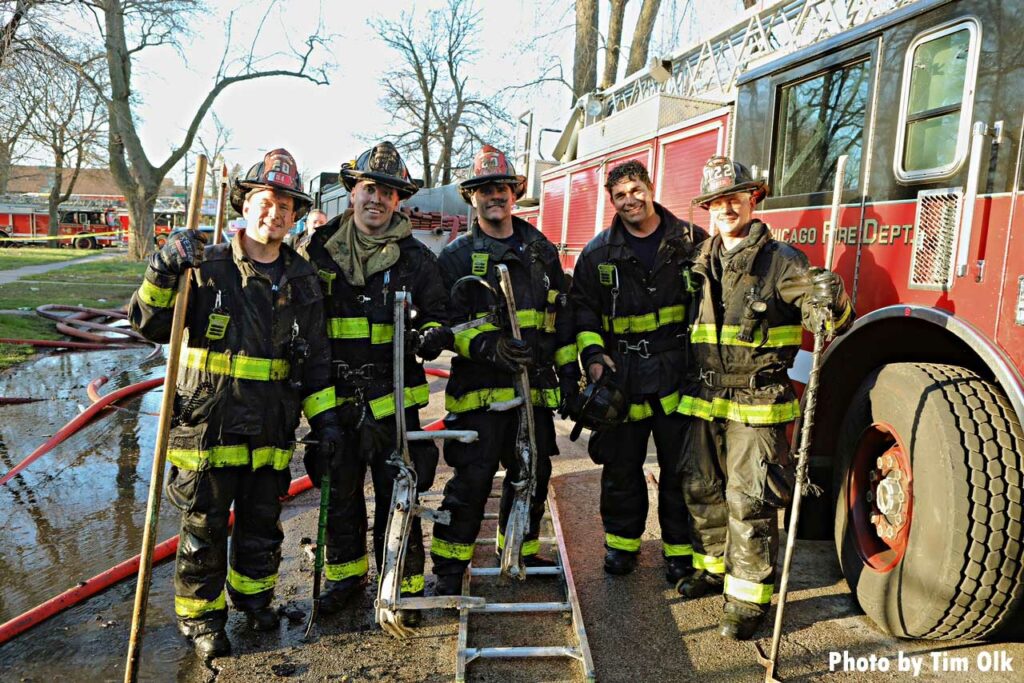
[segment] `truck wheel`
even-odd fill
[[[73,243],[75,248],[82,250],[93,249],[95,246],[95,239],[92,237],[76,237]]]
[[[1004,393],[994,384],[963,368],[941,364],[900,363],[884,366],[866,379],[854,396],[841,427],[836,467],[835,541],[844,574],[862,609],[885,631],[899,637],[944,640],[987,637],[1011,621],[1024,595],[1024,510],[1022,506],[1022,456],[1024,433]]]
[[[10,236],[4,231],[0,230],[0,248],[6,248],[14,244],[11,242],[5,241],[2,239]]]

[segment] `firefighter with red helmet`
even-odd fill
[[[321,442],[337,445],[342,437],[334,410],[335,392],[328,378],[330,359],[324,327],[322,298],[315,269],[282,242],[295,221],[309,209],[310,198],[304,194],[295,161],[287,151],[277,148],[250,169],[244,178],[235,181],[230,200],[248,223],[230,242],[204,247],[199,231],[184,232],[152,256],[141,286],[133,297],[128,311],[133,327],[154,342],[168,342],[178,278],[197,270],[186,315],[188,337],[181,360],[168,447],[171,469],[167,490],[169,499],[181,512],[181,529],[175,571],[175,610],[180,631],[190,638],[198,655],[207,660],[231,652],[224,628],[227,620],[226,593],[256,631],[276,628],[279,618],[271,606],[281,555],[280,497],[286,493],[291,479],[289,469],[301,409]],[[235,526],[229,533],[228,516],[234,503]]]
[[[694,518],[694,575],[678,583],[678,593],[691,598],[724,591],[725,605],[719,628],[722,636],[742,640],[751,638],[763,620],[771,601],[778,541],[777,510],[788,496],[792,477],[787,465],[786,425],[800,415],[799,406],[788,376],[802,342],[802,326],[813,331],[821,310],[830,310],[835,332],[843,332],[855,316],[838,274],[809,267],[807,257],[798,249],[774,240],[767,225],[753,217],[755,206],[768,192],[764,182],[751,176],[745,166],[716,155],[704,167],[701,194],[692,201],[709,211],[715,235],[701,247],[693,269],[700,293],[689,333],[694,363],[677,412],[690,417],[683,448],[684,495]]]
[[[326,323],[333,361],[331,374],[337,393],[339,418],[347,436],[342,454],[333,461],[327,532],[326,583],[319,607],[324,614],[335,613],[366,584],[369,566],[366,549],[367,513],[363,488],[367,466],[371,470],[375,501],[373,540],[376,565],[380,566],[396,470],[385,461],[394,450],[393,319],[395,291],[410,292],[414,315],[406,349],[404,400],[408,430],[419,429],[419,409],[428,403],[429,389],[423,367],[414,354],[431,361],[452,344],[447,326],[447,292],[442,285],[437,261],[430,249],[413,237],[410,220],[395,209],[418,190],[398,152],[390,142],[381,142],[341,168],[341,179],[350,194],[350,208],[314,232],[304,253],[318,273],[325,301]],[[425,555],[419,517],[415,517],[406,556],[401,591],[406,597],[423,595]],[[439,454],[433,441],[412,441],[408,447],[416,469],[419,491],[428,490],[432,483]],[[322,461],[313,460],[308,472],[316,485],[323,473]],[[420,611],[403,611],[399,616],[408,627],[419,622]]]
[[[478,431],[479,437],[475,443],[446,442],[444,459],[456,471],[446,487],[441,509],[451,512],[451,524],[435,524],[431,551],[439,596],[460,593],[462,574],[470,561],[495,472],[501,462],[507,469],[499,513],[498,550],[503,549],[503,535],[514,498],[513,484],[520,479],[515,451],[519,410],[492,411],[492,406],[514,399],[514,375],[524,366],[529,368],[536,437],[536,489],[530,512],[530,524],[521,551],[524,563],[533,566],[549,563],[539,556],[539,525],[543,515],[551,469],[551,456],[558,454],[552,413],[562,399],[571,398],[579,389],[580,373],[570,319],[565,310],[567,288],[556,247],[530,223],[511,215],[515,202],[525,193],[525,182],[500,150],[485,144],[475,156],[472,175],[458,185],[463,198],[476,209],[476,219],[468,232],[446,246],[438,260],[446,289],[468,275],[483,278],[495,293],[499,291],[498,264],[507,265],[523,338],[517,341],[502,325],[487,325],[458,333],[455,337],[456,353],[446,391],[447,427]],[[466,287],[452,293],[451,312],[452,322],[464,322],[487,314],[496,301],[485,287]]]
[[[605,571],[618,576],[634,571],[648,512],[648,493],[643,469],[649,439],[653,433],[661,472],[658,505],[666,579],[673,584],[691,572],[690,518],[683,497],[677,467],[684,420],[676,411],[686,363],[685,318],[692,294],[691,261],[698,244],[708,236],[703,229],[685,223],[653,200],[653,186],[645,166],[637,161],[629,161],[610,169],[605,186],[617,214],[610,227],[589,241],[576,263],[570,300],[574,314],[576,338],[583,364],[591,382],[610,382],[627,396],[629,405],[624,423],[591,434],[588,451],[595,463],[602,464],[600,509],[605,532]]]

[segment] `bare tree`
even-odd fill
[[[624,14],[628,0],[609,0],[611,9],[606,47],[604,68],[600,88],[605,89],[611,86],[616,80],[621,49],[621,44]]]
[[[34,5],[39,4],[39,0],[3,0],[0,4],[0,14],[3,18],[3,23],[0,27],[0,68],[5,64],[8,54],[11,52],[16,39],[19,27],[26,21],[27,16]]]
[[[573,94],[576,99],[596,89],[597,82],[597,60],[599,29],[599,9],[598,0],[576,0],[576,17],[573,80]]]
[[[424,21],[413,12],[401,14],[398,20],[377,20],[371,24],[384,42],[401,56],[402,65],[386,75],[381,103],[393,112],[391,121],[396,146],[401,150],[419,156],[425,187],[452,183],[455,170],[471,157],[474,146],[485,139],[491,139],[495,126],[508,120],[495,96],[487,96],[471,89],[467,70],[479,53],[474,42],[480,23],[480,12],[471,0],[449,0],[445,9],[429,11]]]
[[[211,112],[213,130],[199,135],[198,140],[201,151],[210,161],[207,173],[208,179],[208,193],[212,196],[217,196],[221,172],[220,168],[225,163],[224,152],[231,150],[229,146],[232,134],[232,130],[223,124],[215,112]]]
[[[10,57],[6,68],[0,69],[0,78],[11,93],[18,93],[18,97],[13,97],[0,108],[0,194],[7,192],[12,167],[28,141],[28,128],[43,99],[41,87],[45,82],[44,75],[33,69],[25,54]]]
[[[157,46],[175,46],[183,53],[191,22],[204,9],[200,0],[78,0],[78,4],[95,25],[103,46],[103,53],[83,62],[103,61],[110,84],[91,83],[106,97],[109,119],[107,144],[111,172],[125,196],[131,221],[129,258],[141,259],[152,249],[154,220],[153,209],[163,180],[191,147],[200,125],[217,97],[229,86],[261,78],[281,76],[303,79],[318,84],[328,84],[326,65],[318,65],[320,49],[325,42],[320,23],[297,47],[285,42],[286,49],[268,53],[261,37],[267,21],[284,22],[284,3],[270,0],[252,36],[243,43],[234,34],[234,13],[229,14],[225,23],[225,45],[213,83],[192,116],[181,143],[162,160],[153,161],[144,149],[139,134],[138,97],[131,84],[133,59],[145,49]],[[55,56],[60,56],[59,50],[48,46],[39,46]],[[270,18],[276,8],[278,14]]]
[[[58,235],[59,221],[58,206],[71,197],[83,165],[96,159],[106,122],[106,107],[101,97],[76,71],[38,55],[31,59],[39,73],[46,76],[40,80],[42,102],[29,122],[28,132],[33,141],[52,155],[53,167],[52,185],[48,197],[49,228],[48,235],[54,237]]]
[[[651,37],[660,6],[660,0],[644,0],[634,30],[625,75],[628,76],[645,67],[647,63]]]

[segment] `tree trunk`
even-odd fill
[[[660,6],[660,0],[644,0],[637,20],[632,39],[629,58],[626,69],[626,77],[644,68],[647,64],[649,47],[654,25]]]
[[[600,86],[602,90],[609,88],[616,80],[621,49],[621,42],[624,13],[628,0],[610,0],[611,10],[603,74]]]
[[[757,5],[760,0],[743,0],[743,5],[744,9],[749,9]]]
[[[154,188],[147,193],[141,186],[137,191],[126,195],[130,224],[128,256],[129,260],[142,260],[155,249],[154,240],[154,211],[158,188]]]
[[[52,186],[48,195],[48,213],[49,217],[48,236],[55,237],[59,234],[59,214],[58,209],[61,199],[61,192],[63,181],[63,156],[55,153]],[[61,245],[58,240],[50,240],[48,246],[55,248]]]
[[[0,194],[6,193],[7,191],[10,178],[12,157],[11,148],[4,142],[0,141]]]
[[[578,99],[584,95],[596,89],[597,79],[597,60],[599,11],[598,0],[576,0],[576,11],[575,40],[573,78],[573,90],[574,98]]]

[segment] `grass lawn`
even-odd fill
[[[68,266],[64,268],[30,277],[32,280],[83,283],[120,283],[138,286],[141,282],[146,266],[146,262],[130,262],[123,255],[115,258]]]
[[[58,262],[94,255],[97,251],[89,250],[65,249],[26,247],[22,248],[0,248],[0,271],[13,269],[27,266]]]
[[[61,335],[57,334],[53,323],[37,316],[11,315],[0,315],[0,338],[31,339],[59,339]],[[0,370],[4,369],[27,359],[35,353],[34,347],[25,345],[0,344]]]

